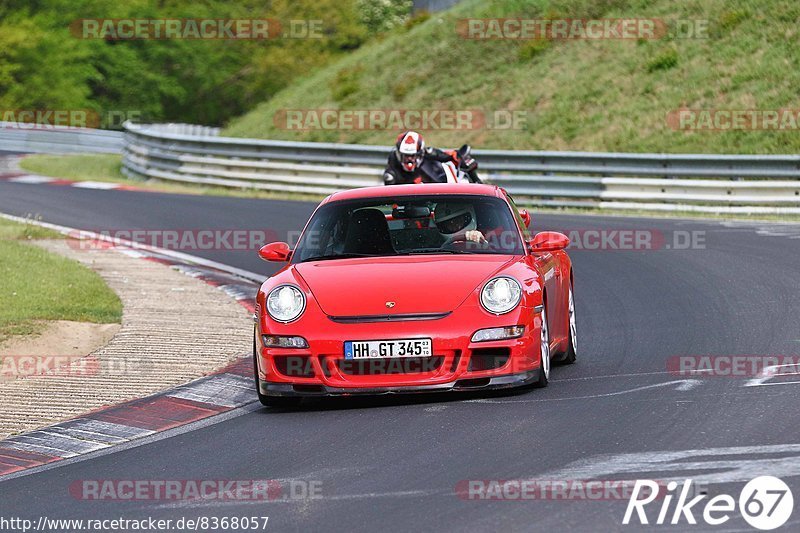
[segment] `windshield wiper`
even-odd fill
[[[300,261],[300,263],[315,261],[322,261],[340,259],[374,257],[389,257],[415,255],[434,254],[467,254],[469,255],[482,252],[472,252],[461,250],[430,248],[428,249],[420,249],[410,250],[393,254],[370,254],[348,253],[336,254],[320,256],[314,256]]]
[[[444,249],[435,249],[420,249],[405,251],[396,255],[406,255],[429,254],[471,254],[472,252],[462,250]]]
[[[320,256],[314,256],[300,261],[301,263],[305,262],[316,261],[332,260],[337,259],[360,258],[365,257],[380,257],[380,255],[372,254],[346,253],[336,254]]]

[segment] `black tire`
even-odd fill
[[[576,353],[573,346],[572,339],[572,335],[570,334],[569,344],[568,349],[565,353],[563,357],[559,362],[564,365],[568,365],[576,363]]]
[[[259,401],[263,406],[270,407],[298,407],[303,399],[296,397],[265,396],[261,393],[258,372],[256,342],[256,336],[254,332],[253,347],[253,357],[254,371],[255,387]]]
[[[550,336],[549,335],[549,326],[546,311],[546,306],[543,305],[542,316],[542,327],[540,335],[540,364],[538,380],[534,383],[534,388],[544,388],[548,386],[549,380],[549,370],[551,367],[551,363],[549,347]]]
[[[573,333],[573,322],[575,319],[575,312],[574,297],[572,283],[570,285],[568,300],[569,320],[570,320],[568,340],[568,347],[561,362],[563,364],[574,364],[576,361],[576,326],[575,329],[575,333]]]

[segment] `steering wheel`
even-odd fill
[[[479,242],[471,241],[465,238],[459,238],[445,244],[442,248],[449,250],[458,251],[481,250],[485,250],[489,249],[489,242],[485,240]]]

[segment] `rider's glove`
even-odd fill
[[[462,164],[462,168],[467,172],[471,172],[477,170],[478,164],[475,158],[470,155],[468,155],[463,158]]]

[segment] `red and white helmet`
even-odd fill
[[[423,161],[425,145],[423,137],[419,133],[412,131],[407,131],[399,135],[396,142],[395,155],[405,171],[410,172],[414,171]]]

